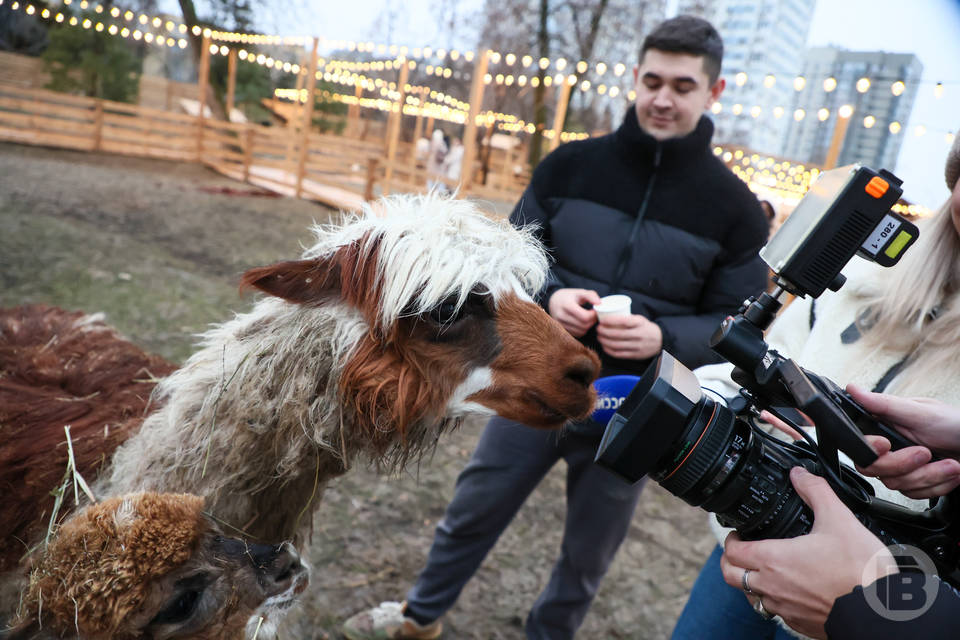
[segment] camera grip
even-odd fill
[[[867,467],[877,460],[878,456],[850,418],[835,404],[822,394],[816,394],[800,407],[807,413],[816,425],[833,425],[844,428],[817,429],[819,443],[822,447],[829,446],[840,450],[847,454],[856,464],[862,467]],[[832,442],[824,442],[829,438]]]

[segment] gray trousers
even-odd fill
[[[454,604],[461,591],[534,488],[559,459],[567,461],[567,511],[560,554],[547,585],[534,604],[526,621],[526,636],[532,640],[571,639],[582,622],[615,553],[626,535],[643,483],[631,485],[592,463],[599,440],[575,434],[537,430],[500,418],[490,419],[468,464],[457,479],[454,496],[437,528],[426,566],[406,596],[409,610],[422,620],[437,620]]]

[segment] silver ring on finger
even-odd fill
[[[763,619],[768,620],[773,618],[775,614],[772,613],[765,608],[762,602],[762,598],[758,596],[755,604],[754,605],[754,609]]]
[[[743,591],[747,594],[752,595],[754,594],[754,591],[750,588],[748,580],[748,574],[752,571],[748,569],[745,569],[742,575],[741,583]]]

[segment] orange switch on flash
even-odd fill
[[[877,199],[881,198],[887,191],[889,187],[889,183],[879,176],[874,176],[865,187],[866,193]]]

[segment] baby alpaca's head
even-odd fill
[[[202,512],[203,498],[181,494],[138,493],[107,500],[78,512],[60,527],[32,574],[20,624],[9,632],[9,638],[75,637],[94,638],[241,638],[251,617],[269,617],[289,606],[308,584],[308,574],[297,553],[287,543],[275,546],[253,544],[222,536],[217,524]]]

